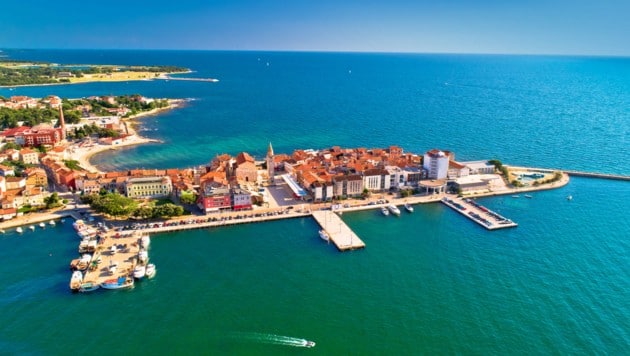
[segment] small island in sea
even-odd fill
[[[191,69],[175,66],[147,66],[113,65],[73,64],[59,64],[43,62],[23,61],[1,58],[0,63],[0,87],[9,87],[43,85],[72,84],[94,82],[106,82],[162,79],[166,79],[170,74],[189,73]]]

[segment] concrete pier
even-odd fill
[[[343,221],[337,214],[329,210],[318,211],[313,211],[312,214],[313,218],[317,221],[322,228],[328,235],[330,239],[340,251],[344,251],[364,248],[365,244]]]
[[[444,204],[482,226],[489,230],[494,230],[498,229],[518,226],[518,224],[478,204],[471,199],[453,198],[445,198],[440,201]]]

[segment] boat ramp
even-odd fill
[[[444,197],[441,201],[444,204],[450,207],[456,211],[489,230],[494,230],[498,229],[518,226],[518,224],[490,210],[471,199],[453,198]]]
[[[337,214],[329,210],[320,210],[318,211],[313,211],[312,214],[313,218],[318,222],[321,227],[328,235],[330,239],[340,251],[344,251],[364,248],[365,244],[343,221]]]

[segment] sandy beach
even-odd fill
[[[135,120],[146,117],[157,115],[163,112],[171,110],[182,106],[185,100],[181,99],[169,99],[169,106],[152,110],[134,115],[123,121],[128,135],[121,143],[115,146],[109,145],[103,145],[96,142],[92,144],[80,146],[76,145],[71,145],[69,150],[70,154],[69,158],[78,161],[80,166],[89,172],[100,173],[102,172],[95,166],[91,164],[90,159],[95,154],[109,150],[115,150],[121,147],[125,147],[142,144],[151,143],[160,143],[161,141],[144,137],[138,135],[136,129],[137,122]]]

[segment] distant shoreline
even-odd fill
[[[152,81],[158,79],[172,79],[167,77],[173,74],[188,74],[194,71],[188,70],[189,71],[175,72],[155,72],[156,76],[151,78],[130,77],[104,78],[94,77],[84,81],[50,83],[32,84],[8,85],[0,85],[0,88],[13,89],[11,88],[29,87],[50,86],[65,85],[84,84],[100,82],[113,82],[111,83],[130,81]]]

